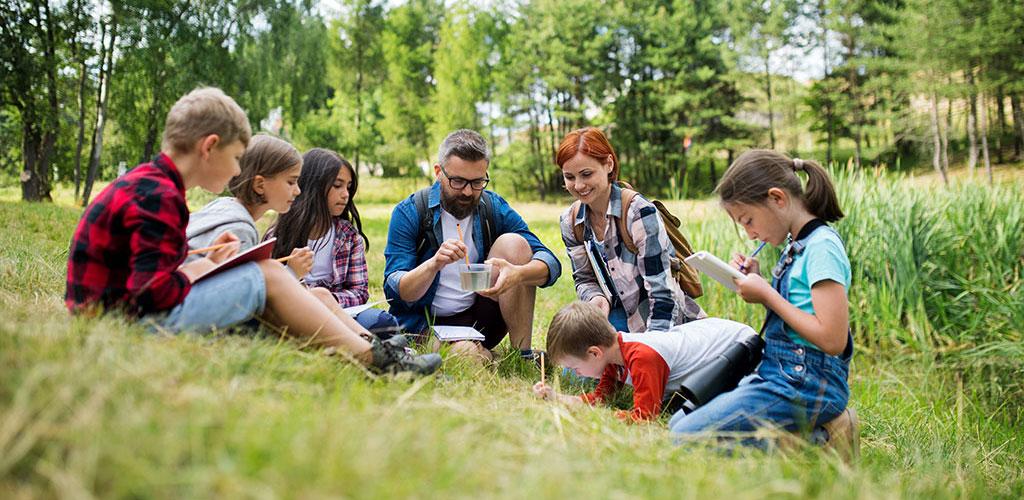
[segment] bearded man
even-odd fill
[[[455,341],[452,352],[493,361],[493,350],[507,334],[513,348],[519,349],[524,358],[532,357],[531,344],[536,288],[551,286],[561,274],[561,266],[557,258],[531,231],[523,219],[500,195],[485,189],[490,180],[488,173],[491,156],[487,143],[478,132],[462,129],[450,133],[441,144],[434,170],[435,182],[405,199],[393,209],[385,251],[384,292],[390,303],[390,311],[408,333],[426,334],[429,325],[473,326],[485,336],[484,341]],[[468,262],[491,264],[491,287],[475,291],[464,290],[460,281],[460,266],[464,266]]]

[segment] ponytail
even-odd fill
[[[825,169],[813,161],[796,158],[792,159],[783,154],[772,150],[754,149],[745,152],[739,156],[727,170],[715,190],[719,195],[722,203],[764,204],[770,189],[779,188],[786,191],[803,202],[808,211],[817,217],[828,222],[835,222],[843,217],[833,185]],[[806,190],[796,173],[803,170],[807,176]]]
[[[817,217],[828,222],[834,222],[844,217],[833,185],[827,171],[816,162],[803,160],[803,169],[808,177],[803,197],[808,210]],[[794,163],[800,159],[793,159]]]

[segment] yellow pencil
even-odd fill
[[[192,255],[209,252],[219,249],[237,242],[226,242],[224,243],[218,244],[202,248],[191,250],[187,252],[187,255]]]
[[[459,241],[464,243],[464,241],[462,235],[460,224],[457,223],[456,226],[459,239]],[[468,250],[465,256],[466,264],[468,267],[470,263],[468,255]]]

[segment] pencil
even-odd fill
[[[461,227],[459,223],[457,223],[456,226],[459,239],[459,241],[464,243],[464,242],[461,231]],[[469,267],[470,263],[468,255],[468,251],[465,256],[466,265]]]
[[[209,252],[219,249],[237,242],[226,242],[202,248],[191,250],[187,252],[187,255],[192,255]]]
[[[758,254],[765,246],[767,242],[763,241],[761,243],[750,256],[749,258],[751,259],[755,258]],[[741,265],[740,267],[740,271],[744,271],[746,270],[746,266],[745,265]]]
[[[282,263],[286,262],[294,257],[295,257],[299,254],[292,254],[287,256],[281,257],[276,259],[277,261]]]
[[[545,369],[544,352],[540,353],[541,375],[541,383],[544,384],[545,382]]]

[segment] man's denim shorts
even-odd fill
[[[263,313],[266,301],[266,284],[262,271],[256,263],[248,263],[240,266],[194,284],[182,303],[165,313],[144,316],[143,320],[153,331],[176,333],[205,333],[215,330],[242,324]]]

